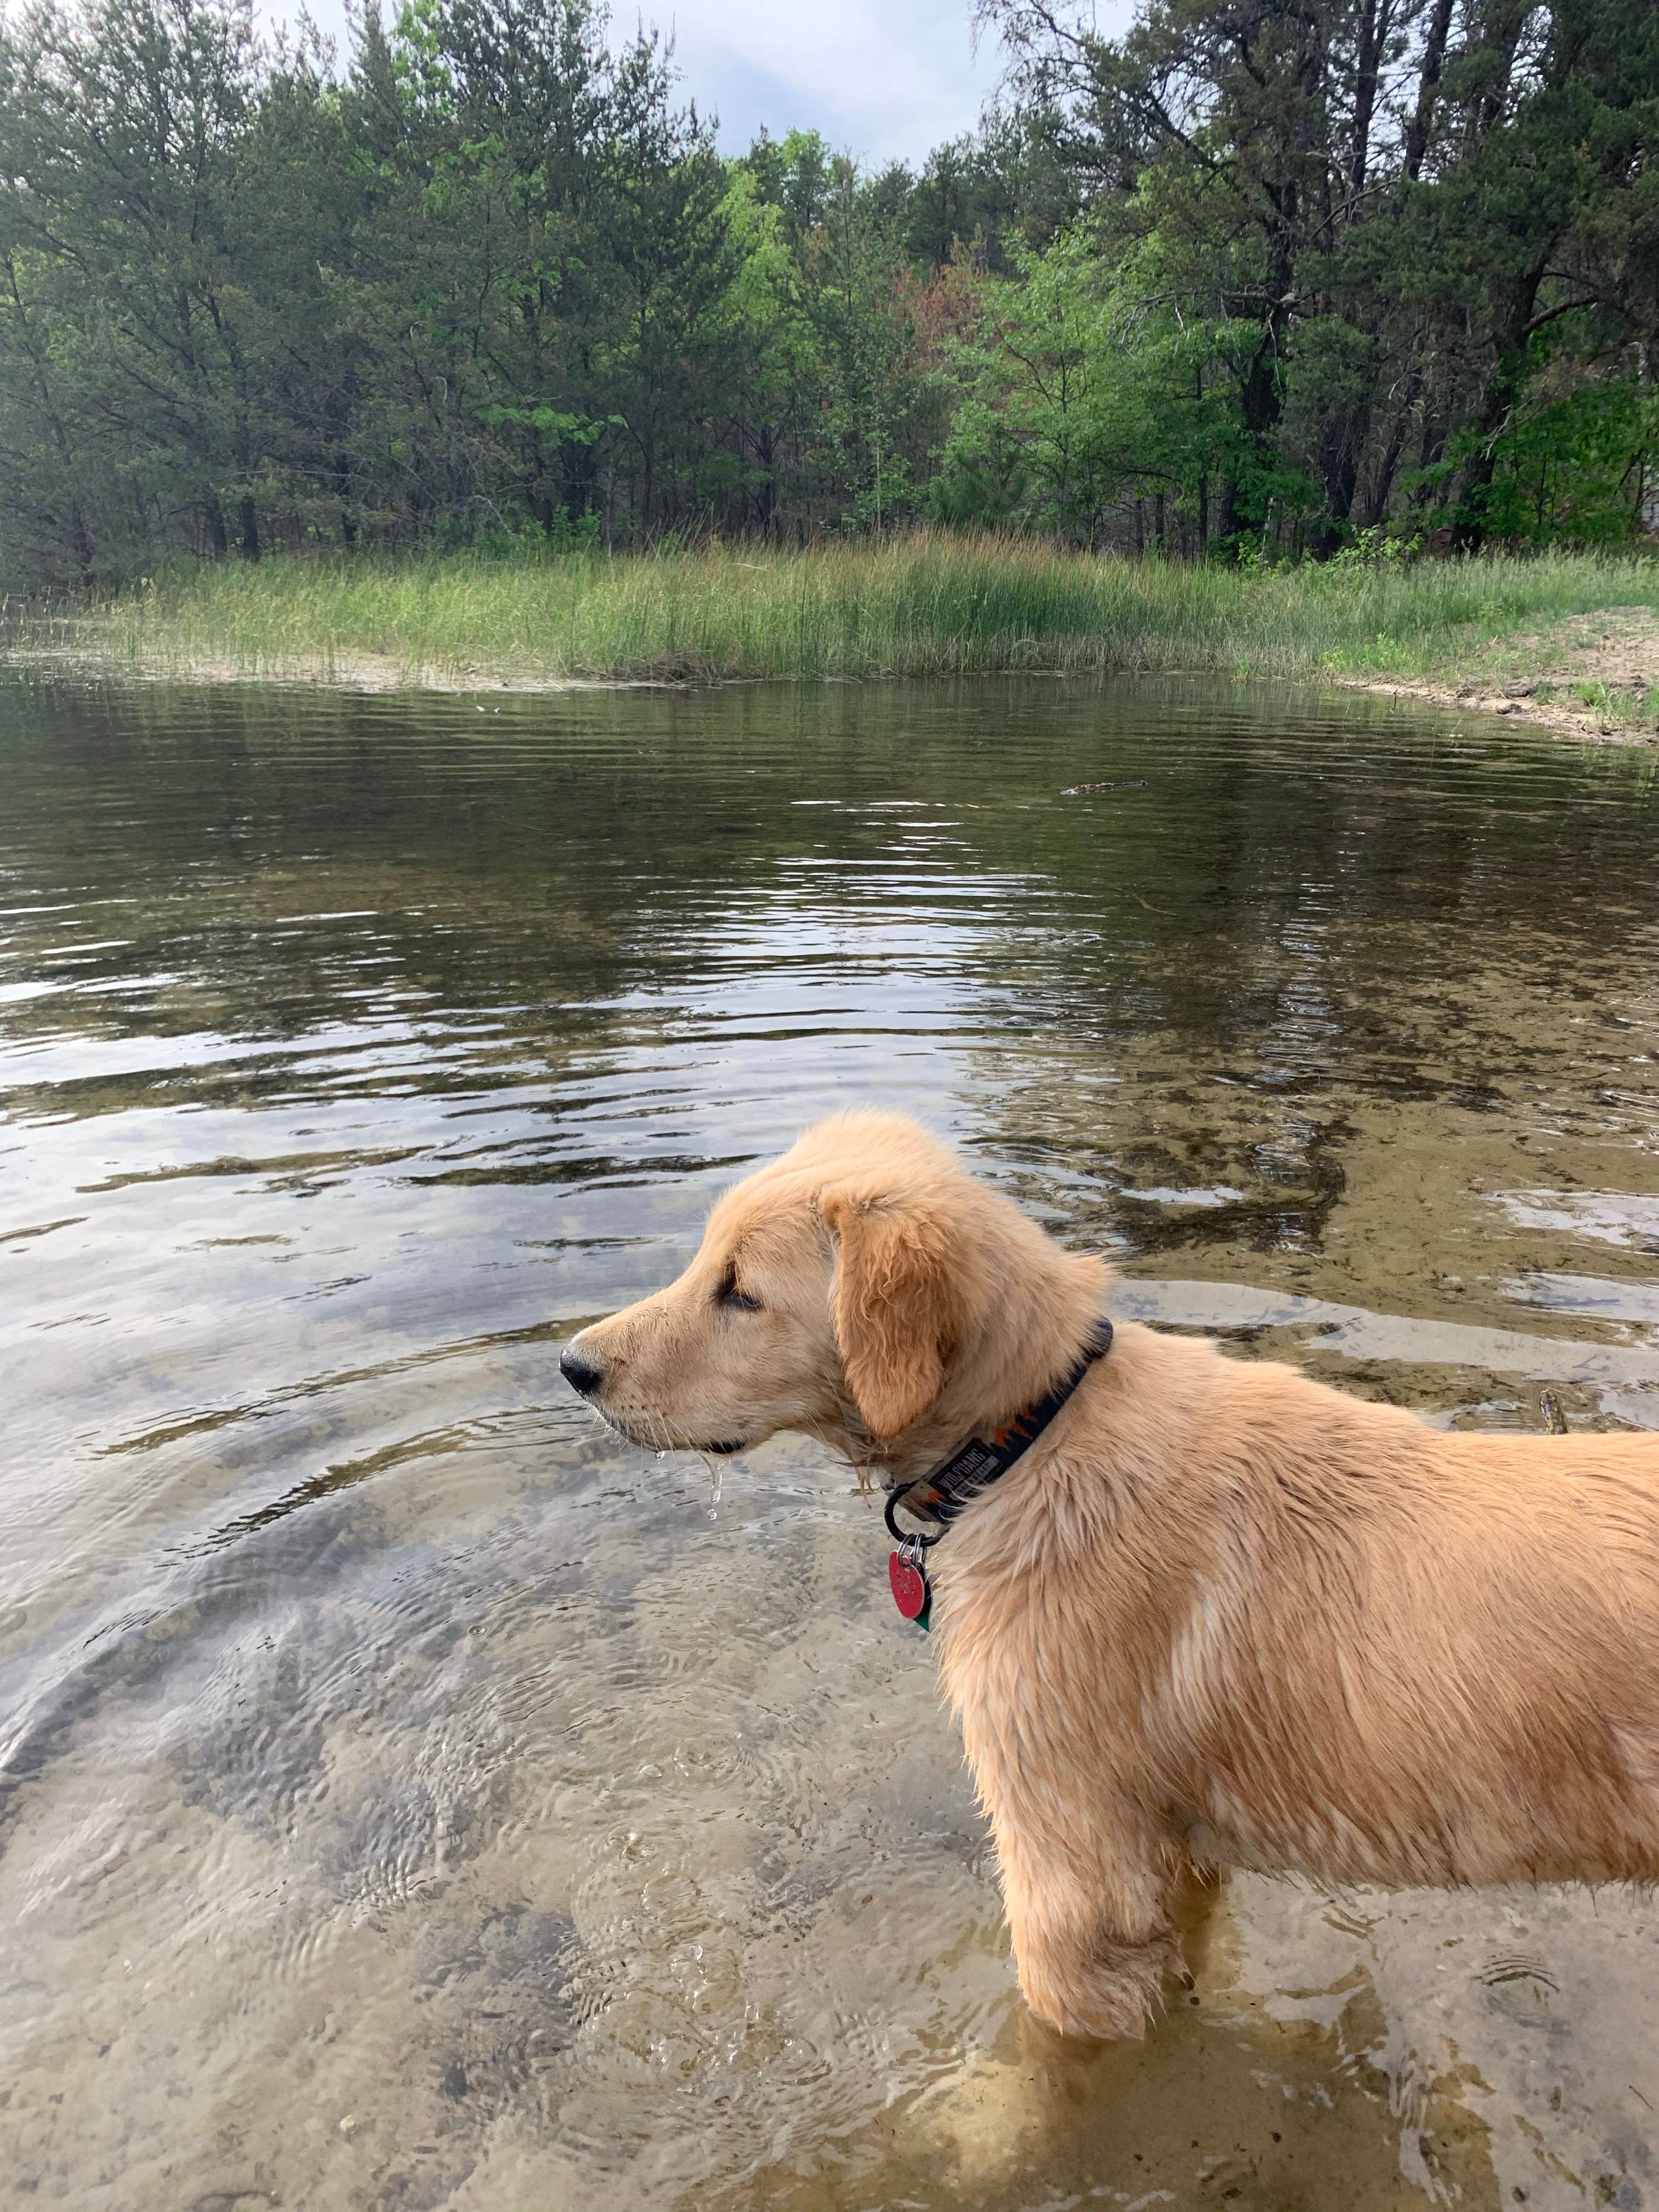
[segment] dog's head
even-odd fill
[[[1064,1254],[1006,1200],[977,1182],[919,1126],[896,1115],[848,1113],[811,1128],[784,1157],[730,1191],[713,1209],[698,1254],[668,1288],[579,1333],[561,1359],[565,1376],[622,1433],[648,1448],[735,1451],[785,1428],[821,1437],[858,1456],[884,1456],[895,1441],[926,1421],[967,1425],[1014,1413],[1068,1366],[1097,1309],[1103,1269]]]

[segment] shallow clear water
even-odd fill
[[[1030,2021],[1015,1994],[985,1840],[920,1639],[891,1611],[878,1512],[818,1451],[783,1439],[724,1468],[639,1455],[600,1432],[556,1374],[564,1335],[678,1269],[712,1194],[830,1105],[872,1101],[921,1113],[1065,1238],[1118,1256],[1121,1310],[1297,1358],[1349,1387],[1469,1425],[1659,1425],[1659,791],[1653,759],[1342,702],[1191,685],[789,689],[441,699],[37,684],[0,689],[0,1243],[6,1578],[0,1592],[0,2165],[22,2202],[123,2207],[1016,2206],[1223,2201],[1256,2207],[1656,2202],[1659,1916],[1647,1899],[1559,1892],[1336,1899],[1249,1876],[1190,1905],[1194,1986],[1143,2048],[1074,2049]]]

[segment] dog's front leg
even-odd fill
[[[1064,2033],[1103,2038],[1139,2038],[1158,2003],[1163,1975],[1180,1963],[1170,1921],[1170,1885],[1150,1838],[1127,1826],[1120,1832],[1094,1832],[1079,1854],[1075,1836],[1046,1846],[1043,1837],[994,1820],[1002,1869],[1005,1899],[1022,1991],[1032,2009]]]

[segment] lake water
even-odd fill
[[[766,689],[440,698],[46,684],[0,678],[0,1184],[5,1575],[0,1588],[0,2170],[18,2203],[165,2209],[989,2208],[1218,2203],[1330,2212],[1431,2203],[1659,2206],[1659,1908],[1624,1894],[1328,1895],[1248,1876],[1190,1905],[1191,1990],[1141,2048],[1072,2047],[1028,2018],[1016,1993],[986,1841],[920,1638],[891,1609],[878,1511],[821,1451],[785,1438],[723,1467],[639,1455],[601,1431],[557,1375],[564,1336],[678,1269],[713,1194],[828,1108],[859,1100],[918,1112],[1066,1241],[1117,1256],[1120,1311],[1300,1361],[1346,1387],[1466,1425],[1659,1425],[1659,789],[1654,757],[1328,699],[1186,684]]]

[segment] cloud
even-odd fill
[[[722,143],[732,149],[745,145],[763,124],[776,136],[792,127],[818,128],[831,143],[877,162],[900,156],[917,162],[933,144],[972,127],[996,77],[996,55],[988,50],[975,59],[966,0],[796,0],[781,8],[764,0],[680,0],[669,21],[687,91],[720,114]]]
[[[835,146],[875,163],[901,157],[917,165],[933,144],[972,128],[999,73],[999,57],[988,40],[976,60],[973,51],[970,0],[664,0],[634,7],[617,2],[613,12],[613,33],[628,34],[641,16],[673,36],[683,95],[720,116],[720,142],[727,151],[742,151],[763,125],[777,137],[793,127],[817,129]],[[311,14],[345,48],[343,0],[312,0]],[[271,25],[294,20],[301,0],[262,0],[260,12]],[[396,0],[384,0],[389,17]]]

